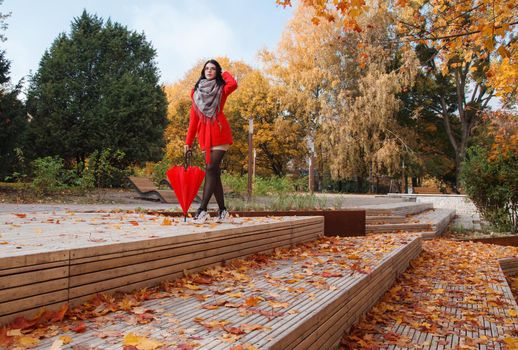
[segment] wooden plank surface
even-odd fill
[[[323,235],[323,217],[305,217],[236,219],[230,224],[217,224],[197,225],[188,224],[160,225],[162,218],[129,213],[85,213],[77,214],[65,213],[44,215],[35,213],[30,216],[12,219],[11,214],[1,214],[16,222],[11,225],[3,235],[9,244],[0,246],[1,253],[5,253],[0,259],[0,321],[5,324],[15,316],[28,316],[39,307],[53,306],[67,301],[73,305],[92,297],[97,292],[129,291],[135,288],[155,285],[165,280],[180,277],[187,271],[198,271],[230,259],[316,239]],[[127,227],[130,231],[120,229],[120,222],[131,222]]]
[[[420,252],[420,238],[395,235],[379,235],[377,239],[381,249],[377,251],[369,250],[366,244],[368,237],[339,238],[336,252],[327,247],[325,241],[313,243],[303,248],[294,248],[289,258],[275,259],[259,270],[241,271],[236,280],[222,280],[209,285],[198,285],[196,290],[171,288],[169,297],[143,302],[140,307],[153,313],[155,319],[148,324],[133,324],[134,314],[120,311],[103,317],[102,325],[95,320],[87,321],[87,332],[80,334],[72,334],[74,341],[65,348],[76,346],[96,347],[100,349],[120,349],[123,335],[132,332],[154,339],[161,339],[168,344],[197,343],[199,349],[228,349],[239,344],[252,344],[262,349],[296,346],[303,338],[302,326],[314,340],[310,345],[317,349],[336,343],[337,332],[325,332],[330,317],[334,317],[332,323],[337,330],[352,319],[357,319],[363,311],[362,305],[369,307],[391,284],[396,275],[404,269],[410,259]],[[260,325],[261,329],[240,336],[236,343],[228,343],[220,337],[230,334],[220,329],[208,330],[195,321],[195,316],[209,321],[228,320],[231,326],[247,325]],[[334,261],[343,259],[373,268],[369,274],[359,273],[344,267],[340,277],[323,277],[323,272],[338,269]],[[201,306],[226,300],[243,305],[245,300],[251,296],[262,297],[260,304],[253,308],[220,306],[216,309],[205,309]],[[96,334],[110,331],[119,332],[122,336],[101,338]],[[233,297],[215,292],[227,288],[240,295]],[[41,341],[37,348],[47,349],[54,338]],[[261,310],[267,313],[275,311],[281,314],[268,317],[252,310]],[[287,303],[285,307],[269,307],[271,302]],[[347,260],[355,254],[361,256],[360,260]],[[204,294],[214,295],[205,299],[196,298]],[[306,248],[313,252],[308,255]],[[309,275],[308,265],[312,271]]]

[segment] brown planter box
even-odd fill
[[[482,243],[499,245],[504,246],[511,246],[518,247],[518,235],[511,235],[513,236],[493,237],[486,238],[470,239],[458,239],[461,241],[469,241]]]
[[[366,215],[364,210],[350,209],[352,210],[323,210],[291,211],[231,211],[231,215],[238,215],[241,217],[253,217],[276,216],[324,216],[324,234],[327,236],[365,236],[365,219]],[[175,216],[175,217],[184,215],[182,213],[174,212],[161,212],[162,215]],[[214,212],[210,212],[211,216],[218,215]]]

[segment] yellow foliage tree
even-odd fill
[[[263,52],[262,56],[277,87],[282,105],[286,114],[303,124],[308,140],[315,145],[319,174],[329,171],[334,179],[359,178],[395,172],[400,166],[405,140],[394,116],[400,105],[397,95],[406,87],[410,86],[416,73],[418,63],[412,51],[407,50],[398,68],[390,67],[396,60],[398,45],[387,45],[386,40],[391,23],[390,18],[382,11],[373,11],[361,19],[369,29],[361,33],[344,33],[342,23],[323,21],[317,26],[312,25],[315,14],[314,8],[300,5],[295,11],[293,18],[288,24],[276,52]]]
[[[490,81],[502,97],[516,98],[518,64],[516,56],[517,47],[515,35],[517,26],[518,0],[475,0],[471,1],[455,0],[398,0],[394,1],[380,0],[369,1],[361,0],[301,0],[302,4],[315,8],[314,24],[321,23],[320,18],[340,22],[345,29],[360,32],[365,29],[360,20],[361,15],[373,8],[384,8],[394,16],[398,33],[406,42],[425,44],[437,51],[444,72],[452,68],[456,68],[472,61],[481,59],[489,62],[493,76],[511,75],[514,79],[511,84],[502,84],[497,80]],[[278,5],[291,6],[291,0],[277,0]],[[456,64],[452,67],[452,59]]]
[[[342,45],[339,39],[342,28],[331,22],[326,22],[317,27],[312,26],[311,21],[315,13],[308,7],[301,6],[296,9],[293,17],[287,25],[275,52],[264,50],[260,55],[266,66],[266,70],[272,80],[283,111],[287,119],[293,120],[300,124],[305,134],[305,139],[300,143],[307,145],[309,152],[307,156],[312,159],[312,163],[317,165],[320,175],[324,170],[325,160],[323,156],[322,141],[326,137],[320,133],[323,115],[322,111],[328,97],[327,93],[340,85],[342,81],[349,83],[350,79],[341,79],[340,58],[336,53],[340,51]],[[312,187],[311,172],[310,168],[310,190]]]
[[[358,18],[359,23],[368,26],[367,30],[348,34],[343,49],[343,56],[352,58],[356,64],[343,68],[351,71],[349,75],[356,78],[350,86],[340,92],[338,103],[328,104],[324,114],[324,134],[329,136],[326,146],[331,173],[334,178],[368,177],[372,180],[382,174],[395,175],[401,168],[402,158],[413,154],[408,144],[412,143],[413,134],[398,123],[396,114],[402,105],[398,95],[413,84],[417,72],[418,64],[417,58],[411,50],[401,51],[395,46],[387,45],[385,39],[389,32],[391,20],[384,11],[372,10],[362,14],[362,18]]]
[[[362,23],[362,15],[373,9],[383,11],[394,18],[395,34],[385,39],[400,42],[427,54],[420,56],[422,65],[436,81],[452,83],[456,90],[456,101],[449,105],[445,91],[439,91],[438,115],[443,119],[446,131],[455,154],[456,179],[458,183],[462,163],[466,156],[466,151],[475,126],[481,122],[482,115],[494,95],[499,95],[507,107],[516,104],[518,80],[518,71],[516,34],[518,0],[475,0],[471,1],[421,0],[376,0],[369,2],[362,0],[302,0],[302,3],[313,8],[315,12],[313,19],[314,24],[329,22],[339,23],[346,32],[363,32],[369,29],[369,23]],[[285,6],[292,3],[288,0],[276,1]],[[457,129],[454,119],[460,122]]]

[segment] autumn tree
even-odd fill
[[[317,26],[311,24],[316,12],[310,7],[301,6],[296,9],[293,19],[287,26],[276,53],[264,52],[263,56],[273,81],[279,86],[281,101],[286,113],[303,125],[308,139],[316,147],[320,174],[329,169],[334,179],[356,179],[361,182],[365,178],[395,172],[401,165],[402,148],[409,149],[395,118],[399,105],[397,94],[410,85],[417,66],[414,56],[409,50],[402,57],[398,47],[385,39],[389,35],[390,19],[380,11],[363,19],[370,22],[371,29],[364,33],[346,33],[340,23],[324,21]]]
[[[227,58],[216,58],[223,68],[231,72],[238,81],[239,87],[228,99],[225,106],[225,113],[232,129],[234,143],[225,156],[222,166],[225,170],[243,175],[247,171],[248,155],[248,120],[251,116],[254,120],[254,145],[257,151],[256,166],[257,175],[285,175],[290,164],[299,160],[306,149],[299,146],[302,135],[300,126],[286,119],[279,108],[278,98],[269,81],[257,70],[240,61],[231,61]],[[165,132],[165,137],[167,141],[166,155],[174,163],[181,162],[183,155],[183,146],[189,119],[189,112],[191,105],[190,92],[199,77],[204,61],[200,61],[190,70],[182,80],[172,85],[164,87],[169,101],[168,116],[170,122]]]
[[[228,105],[230,114],[234,115],[233,119],[242,118],[240,123],[242,130],[237,136],[238,140],[243,146],[238,148],[242,153],[247,150],[248,118],[252,117],[254,124],[254,146],[257,152],[256,163],[257,168],[256,172],[260,175],[269,175],[284,176],[288,172],[290,164],[300,164],[306,150],[302,142],[304,135],[301,125],[284,115],[280,106],[278,94],[269,81],[259,70],[253,70],[240,80],[240,86],[235,97]],[[247,157],[241,157],[242,161]]]
[[[38,70],[31,79],[27,102],[28,110],[34,118],[30,124],[29,133],[35,156],[59,155],[68,161],[82,163],[93,152],[105,149],[120,150],[124,152],[126,162],[139,162],[156,159],[160,159],[163,146],[163,131],[165,124],[166,99],[159,82],[159,73],[155,62],[156,52],[143,34],[130,31],[121,24],[103,20],[84,11],[81,16],[73,20],[70,33],[61,33],[42,57]]]
[[[417,71],[417,60],[412,51],[401,51],[399,47],[386,40],[390,34],[391,19],[382,11],[373,11],[364,14],[360,23],[369,23],[369,29],[361,33],[352,33],[344,34],[342,54],[357,64],[344,66],[344,70],[353,71],[349,75],[356,77],[353,84],[340,92],[335,102],[327,105],[324,122],[326,133],[330,141],[326,143],[332,175],[336,178],[367,177],[372,181],[382,174],[394,175],[400,173],[403,160],[415,156],[409,141],[413,139],[413,134],[398,122],[396,115],[402,105],[398,95],[412,85]]]
[[[382,8],[393,17],[399,36],[410,46],[421,45],[428,49],[428,54],[422,57],[425,68],[437,79],[450,79],[456,90],[456,99],[453,105],[447,105],[446,95],[440,96],[437,112],[443,120],[451,144],[455,152],[456,174],[457,180],[473,130],[493,96],[498,95],[503,99],[505,105],[513,105],[516,101],[518,66],[516,59],[517,44],[515,34],[517,0],[483,0],[450,2],[441,0],[412,1],[404,0],[390,1],[380,0],[367,3],[363,0],[303,0],[302,3],[315,9],[314,23],[329,21],[342,23],[344,30],[360,32],[366,29],[360,21],[361,15],[372,8]],[[459,120],[459,132],[453,131],[454,119]],[[277,0],[279,4],[290,5],[291,0]]]
[[[261,56],[266,66],[266,70],[276,89],[286,118],[300,124],[305,134],[305,139],[300,141],[307,145],[309,151],[308,156],[312,165],[316,164],[320,174],[324,172],[325,160],[324,162],[322,140],[326,138],[321,132],[324,106],[328,98],[329,91],[335,86],[349,83],[350,79],[343,79],[340,84],[340,58],[336,53],[341,51],[341,43],[337,40],[340,36],[341,28],[335,24],[328,22],[316,27],[311,26],[311,18],[315,15],[309,8],[301,6],[296,9],[293,17],[287,25],[276,50],[272,51],[262,51]],[[312,170],[310,166],[310,190],[313,190]]]

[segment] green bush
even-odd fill
[[[162,159],[162,160],[158,162],[154,165],[153,170],[152,178],[154,182],[158,185],[163,179],[167,179],[167,178],[166,174],[167,170],[173,166],[171,160],[167,159]]]
[[[129,170],[126,169],[124,163],[125,153],[120,150],[112,151],[109,147],[100,152],[96,150],[89,156],[87,168],[84,173],[83,177],[87,177],[83,181],[83,186],[90,186],[92,181],[96,187],[105,188],[122,187],[126,180],[125,179],[129,174]]]
[[[488,150],[480,146],[475,146],[468,149],[467,157],[462,167],[461,180],[465,191],[472,200],[480,212],[483,218],[489,222],[497,231],[503,231],[517,233],[518,205],[518,154],[509,152],[506,154],[501,154],[495,159],[489,159]]]
[[[32,186],[39,195],[51,193],[66,187],[63,181],[65,171],[62,158],[56,157],[47,156],[47,157],[35,159],[32,163],[34,178],[33,176]]]

